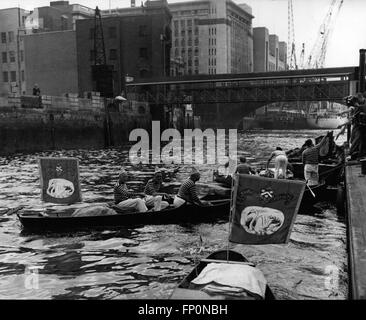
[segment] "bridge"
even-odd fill
[[[197,114],[209,116],[216,119],[217,123],[230,127],[236,124],[242,117],[251,113],[257,108],[275,102],[316,101],[330,101],[342,103],[345,96],[355,92],[359,73],[359,67],[341,67],[335,68],[278,71],[274,72],[238,74],[201,75],[176,77],[172,78],[156,78],[149,81],[136,81],[126,85],[128,97],[136,100],[149,102],[152,107],[159,108],[163,106],[179,106],[185,104],[192,104]]]

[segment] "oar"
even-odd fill
[[[308,184],[308,179],[306,182],[306,186],[307,186],[310,192],[313,196],[315,199],[316,197],[316,196],[314,192],[312,190]]]

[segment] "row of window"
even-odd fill
[[[10,78],[10,83],[11,82],[16,82],[17,80],[17,75],[16,71],[9,71],[11,72],[4,71],[3,74],[3,81],[4,83],[8,83]],[[25,77],[24,70],[22,70],[21,73],[21,81],[25,82]],[[9,76],[10,74],[10,77]]]
[[[208,63],[209,61],[209,66],[216,66],[216,58],[209,58]]]
[[[209,73],[210,74],[216,74],[216,68],[210,68],[208,69]]]
[[[184,30],[181,30],[180,34],[182,37],[186,36],[186,33],[190,38],[193,34],[193,30],[191,29],[187,29],[189,30],[182,29]],[[179,36],[179,32],[178,29],[175,29],[174,32],[174,36],[177,37]],[[196,28],[194,30],[194,35],[198,35],[199,34],[199,30],[200,29]]]
[[[14,31],[9,31],[8,33],[5,32],[1,32],[1,43],[5,43],[10,42],[8,43],[14,42],[14,36],[15,38]]]
[[[184,47],[186,45],[186,41],[183,37],[180,42],[182,47]],[[193,43],[192,39],[188,39],[187,44],[188,46],[192,46],[193,44]],[[195,46],[198,46],[199,44],[199,39],[197,38],[195,38],[194,43]],[[179,47],[179,39],[175,39],[175,43],[174,41],[175,47]]]
[[[209,45],[211,46],[212,45],[216,45],[216,38],[209,38]]]
[[[110,49],[109,51],[109,55],[107,58],[110,60],[117,60],[118,58],[118,54],[117,49]],[[147,59],[148,57],[148,53],[147,48],[140,48],[139,51],[139,58],[142,58]],[[94,61],[95,57],[95,52],[94,50],[90,50],[90,61]]]
[[[115,27],[109,27],[107,33],[108,38],[112,39],[116,39],[117,37],[117,28]],[[148,35],[148,29],[147,25],[140,25],[139,28],[139,36],[143,37]],[[95,28],[90,28],[89,33],[89,37],[90,39],[94,39],[95,33]]]
[[[2,52],[2,63],[6,63],[10,62],[11,63],[16,62],[16,55],[15,51],[10,51],[8,52]],[[20,58],[23,63],[24,60],[24,52],[22,49],[20,52]]]
[[[216,48],[211,48],[213,49],[209,48],[209,56],[214,55],[218,54],[217,53]]]
[[[217,30],[216,27],[212,27],[214,28],[209,28],[209,35],[211,36],[212,35],[216,35],[217,34]]]
[[[197,48],[195,48],[194,52],[194,56],[198,56],[199,54],[199,49]],[[191,48],[189,48],[187,52],[189,57],[192,56],[192,52],[193,52]],[[177,47],[175,50],[175,56],[178,57],[179,55],[179,50]],[[184,56],[186,54],[186,50],[183,48],[181,51],[181,55]]]

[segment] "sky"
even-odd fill
[[[359,57],[359,49],[366,48],[366,0],[344,0],[343,6],[338,17],[328,48],[325,64],[325,67],[331,67],[354,66],[358,65]],[[297,56],[299,59],[302,43],[305,43],[305,59],[309,54],[315,42],[321,25],[330,6],[332,0],[293,0],[295,38],[295,42],[297,49]],[[278,35],[281,41],[288,41],[288,10],[287,6],[288,0],[234,0],[236,4],[245,3],[252,7],[254,17],[253,22],[253,27],[264,26],[268,28],[270,33],[274,33]],[[116,8],[121,8],[130,6],[130,0],[69,0],[70,4],[76,3],[93,8],[97,6],[101,9]],[[0,0],[0,9],[19,6],[25,9],[31,10],[36,7],[45,6],[49,5],[50,0]],[[168,0],[169,3],[182,2],[187,0]],[[136,5],[140,5],[142,0],[136,0]]]

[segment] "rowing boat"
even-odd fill
[[[225,263],[247,265],[255,266],[247,260],[243,255],[237,252],[230,250],[220,250],[209,255],[206,259],[202,259],[194,268],[183,280],[177,287],[173,292],[170,298],[175,300],[190,299],[220,299],[227,300],[231,299],[236,300],[255,300],[262,299],[259,295],[248,293],[247,291],[245,295],[239,297],[221,293],[219,294],[212,295],[198,289],[191,283],[201,272],[209,263]],[[266,288],[264,300],[274,300],[275,296],[267,284]]]
[[[210,222],[219,219],[228,219],[230,207],[230,199],[223,199],[210,201],[212,205],[208,206],[201,206],[193,204],[185,204],[179,208],[169,207],[163,210],[155,212],[151,211],[143,213],[121,210],[114,206],[110,208],[114,210],[116,214],[110,215],[84,216],[72,216],[76,209],[69,209],[61,211],[40,213],[38,212],[23,210],[17,214],[24,230],[33,232],[62,231],[68,231],[77,229],[92,228],[127,227],[146,225],[174,224],[185,223],[191,223]]]

